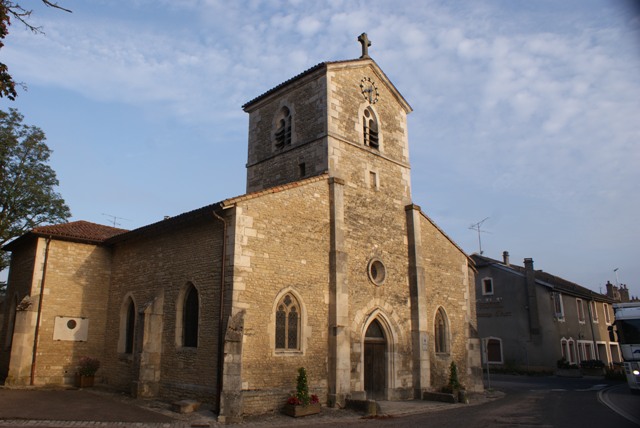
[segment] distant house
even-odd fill
[[[483,364],[511,367],[535,371],[552,371],[556,369],[558,360],[565,358],[569,363],[579,365],[582,361],[598,359],[608,365],[622,361],[618,343],[610,341],[608,330],[613,321],[613,299],[566,280],[540,270],[534,270],[532,258],[525,258],[523,267],[510,264],[508,252],[504,252],[502,262],[476,254],[471,256],[476,264],[476,299],[478,323],[478,332],[483,344]]]
[[[636,302],[640,301],[640,299],[636,296],[630,296],[629,291],[626,284],[614,285],[607,281],[606,288],[606,295],[613,300],[618,303],[623,303]]]

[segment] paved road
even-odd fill
[[[521,376],[492,376],[491,392],[473,398],[472,405],[454,405],[421,401],[399,402],[380,402],[382,409],[389,417],[363,420],[362,415],[351,411],[323,408],[321,414],[295,420],[277,413],[247,419],[243,425],[275,427],[295,426],[316,427],[361,425],[366,423],[367,427],[420,427],[425,426],[478,428],[519,426],[560,427],[590,426],[623,428],[637,427],[640,420],[640,396],[631,395],[624,384],[607,382],[601,379],[566,379],[551,377],[542,378]],[[95,428],[133,426],[164,428],[219,426],[213,413],[206,409],[186,416],[171,412],[167,404],[153,401],[135,400],[125,396],[102,391],[98,388],[83,390],[13,390],[0,388],[0,427],[49,427],[53,428],[88,427]]]
[[[638,428],[638,424],[626,417],[640,417],[640,397],[631,395],[624,385],[593,378],[567,379],[552,377],[495,376],[492,382],[492,388],[505,392],[504,398],[478,406],[469,406],[435,412],[368,421],[367,427],[398,428],[423,427],[454,428],[463,427],[467,428],[512,427],[560,428],[593,427]],[[598,398],[603,395],[610,398],[617,404],[622,403],[627,415],[623,416],[611,409]],[[309,424],[306,428],[318,428],[322,425]]]

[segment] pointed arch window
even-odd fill
[[[135,303],[132,296],[130,295],[125,297],[120,310],[120,317],[119,338],[117,348],[119,353],[124,354],[133,354],[135,346],[135,339],[136,317],[137,312]]]
[[[300,305],[296,298],[290,294],[286,294],[279,302],[276,309],[276,323],[275,346],[276,350],[296,350],[300,349]]]
[[[199,298],[197,289],[191,284],[187,288],[185,295],[183,307],[183,332],[183,347],[197,347],[198,343],[199,311]]]
[[[442,308],[439,308],[436,314],[434,323],[435,341],[435,349],[436,353],[449,353],[449,341],[448,322],[446,314]]]
[[[132,299],[130,297],[129,300],[126,314],[125,331],[125,347],[124,352],[128,354],[133,353],[134,342],[135,324],[135,305]]]
[[[288,145],[291,145],[291,136],[292,134],[291,129],[292,129],[291,125],[292,121],[291,114],[290,110],[286,106],[281,108],[278,118],[276,122],[275,141],[276,147],[281,148]]]
[[[377,149],[379,148],[379,142],[378,125],[376,117],[372,109],[369,107],[364,110],[363,117],[363,129],[364,145]]]

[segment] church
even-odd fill
[[[320,63],[247,102],[242,108],[249,115],[246,193],[130,231],[81,221],[36,228],[3,247],[12,254],[0,341],[0,377],[8,385],[72,384],[81,356],[97,357],[102,362],[95,381],[139,397],[155,397],[169,401],[194,398],[210,405],[223,423],[241,421],[243,416],[280,409],[295,389],[298,367],[306,368],[310,390],[326,406],[344,406],[346,399],[404,400],[422,397],[422,392],[438,390],[448,382],[450,363],[456,362],[461,383],[470,391],[482,391],[481,351],[477,330],[474,262],[412,201],[407,116],[413,109],[370,56],[367,34],[361,34],[362,54],[356,59]]]

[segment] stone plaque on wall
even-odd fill
[[[72,317],[56,316],[54,323],[54,329],[53,340],[70,341],[87,341],[89,320],[88,318]]]

